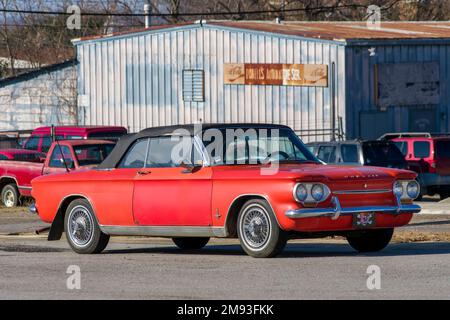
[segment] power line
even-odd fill
[[[148,16],[157,17],[171,17],[194,16],[216,16],[239,15],[275,14],[279,13],[302,12],[327,11],[345,9],[358,9],[367,8],[367,5],[350,4],[345,5],[325,6],[306,8],[279,9],[265,10],[239,11],[217,12],[204,12],[170,13],[152,13]],[[62,11],[50,11],[9,9],[0,9],[0,12],[9,13],[31,14],[48,15],[71,15],[73,14]],[[144,17],[148,15],[144,13],[116,13],[85,12],[80,14],[83,16],[109,16],[132,17]]]
[[[43,28],[65,28],[68,26],[65,24],[61,25],[51,24],[14,24],[8,23],[6,24],[0,23],[0,27],[11,27],[38,28],[42,27]],[[83,29],[110,28],[140,28],[144,27],[144,24],[138,24],[116,25],[118,24],[94,25],[84,24]]]

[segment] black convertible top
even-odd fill
[[[190,135],[194,135],[200,133],[195,131],[198,130],[204,131],[210,129],[247,129],[251,128],[260,129],[290,129],[288,126],[271,124],[255,124],[245,123],[239,124],[236,123],[232,124],[200,124],[196,125],[192,124],[157,127],[145,129],[135,134],[129,134],[121,137],[116,146],[105,160],[101,164],[97,166],[97,169],[111,169],[117,167],[123,156],[134,143],[137,140],[145,138],[162,136],[172,134],[178,130],[180,130],[180,134],[185,133]]]

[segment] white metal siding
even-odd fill
[[[134,132],[146,127],[199,122],[252,122],[286,124],[298,131],[302,130],[329,129],[331,125],[331,88],[286,86],[223,85],[223,63],[285,63],[328,64],[331,84],[331,63],[336,63],[336,94],[337,116],[344,117],[345,89],[345,54],[344,47],[331,42],[312,40],[266,33],[209,26],[186,27],[85,42],[78,44],[78,57],[80,64],[79,94],[86,96],[85,112],[80,112],[80,123],[91,125],[124,125]],[[199,69],[205,71],[205,102],[187,102],[182,99],[182,69]],[[324,135],[323,140],[330,136]]]
[[[13,81],[0,87],[0,131],[13,130],[31,130],[44,125],[72,125],[76,124],[76,88],[77,84],[76,77],[76,68],[72,65],[56,70],[52,70],[30,78],[19,79],[15,82]]]

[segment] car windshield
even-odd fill
[[[73,147],[79,166],[95,165],[100,164],[110,153],[114,147],[114,144],[92,144],[88,145],[81,145]]]
[[[209,155],[213,165],[265,164],[275,162],[309,162],[320,163],[320,161],[312,154],[295,134],[292,130],[281,128],[242,128],[238,129],[228,128],[226,129],[208,129],[203,134],[203,142]]]
[[[365,164],[370,165],[379,165],[389,163],[402,163],[406,161],[403,155],[396,145],[392,143],[363,143],[363,151],[365,162]]]

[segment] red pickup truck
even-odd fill
[[[54,134],[58,140],[77,140],[86,139],[107,140],[116,141],[123,135],[127,134],[127,129],[119,126],[56,126],[54,129]],[[32,132],[30,137],[24,142],[23,147],[25,149],[32,150],[45,153],[49,151],[52,141],[52,128],[50,126],[37,128]]]
[[[31,180],[39,176],[76,170],[87,168],[97,165],[103,161],[115,146],[115,142],[100,140],[65,140],[52,143],[45,159],[43,158],[41,153],[36,152],[35,157],[28,157],[26,161],[18,161],[10,158],[4,160],[0,160],[0,182],[1,198],[2,204],[8,207],[16,207],[20,202],[20,197],[27,197],[31,196]],[[18,153],[23,152],[29,155],[30,150],[9,150],[8,153]]]

